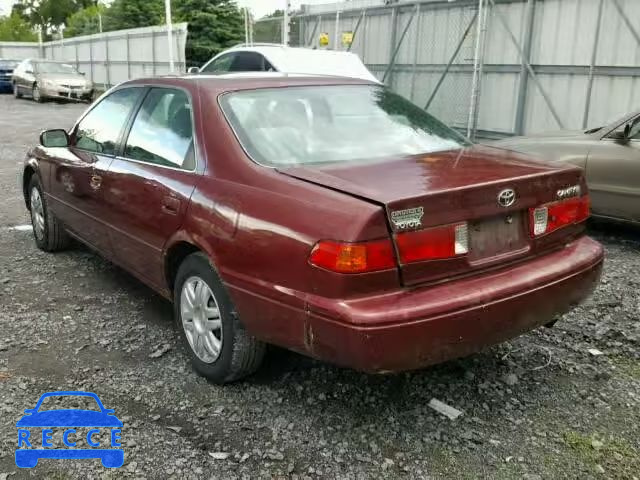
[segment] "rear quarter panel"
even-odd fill
[[[303,337],[307,296],[311,294],[339,294],[346,291],[357,296],[357,289],[346,288],[331,274],[308,264],[309,252],[319,239],[334,239],[348,241],[388,237],[388,232],[382,207],[347,195],[285,176],[272,169],[255,164],[246,156],[218,107],[216,99],[202,95],[202,110],[207,112],[204,140],[207,163],[207,170],[196,186],[183,228],[171,241],[187,240],[207,253],[228,289],[242,322],[258,338],[304,351]],[[367,275],[364,289],[391,281],[397,283],[397,274],[393,271]]]

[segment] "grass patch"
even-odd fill
[[[616,366],[617,370],[635,379],[640,379],[640,360],[635,359],[627,357],[619,356],[611,357],[612,363]]]
[[[640,453],[631,445],[626,441],[596,434],[586,435],[573,431],[564,432],[563,438],[565,442],[575,453],[578,458],[584,463],[594,469],[597,464],[603,467],[608,477],[629,479],[640,472]]]

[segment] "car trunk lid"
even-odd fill
[[[458,257],[406,263],[399,257],[402,280],[405,285],[412,285],[485,268],[537,253],[543,245],[547,249],[563,241],[563,235],[557,234],[541,243],[531,238],[529,231],[529,208],[558,200],[557,191],[576,185],[584,186],[581,171],[575,167],[537,162],[528,157],[503,150],[484,146],[475,146],[466,149],[364,163],[334,164],[280,168],[281,173],[376,203],[385,209],[391,234],[397,250],[399,235],[407,231],[417,231],[444,225],[466,223],[468,230],[468,254]],[[510,205],[501,205],[498,200],[500,193],[511,190],[515,193],[515,202]]]

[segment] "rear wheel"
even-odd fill
[[[49,252],[61,250],[68,246],[69,238],[62,224],[49,209],[44,196],[40,179],[36,173],[31,178],[29,185],[29,202],[33,232],[36,244],[40,249]]]
[[[43,98],[39,87],[37,84],[34,84],[32,88],[32,97],[34,101],[38,103],[42,103],[43,102]]]
[[[14,98],[18,99],[22,97],[22,95],[19,91],[17,84],[13,84],[13,94]]]
[[[253,373],[259,366],[264,356],[265,344],[250,336],[240,321],[230,298],[216,272],[205,255],[201,253],[195,253],[186,258],[178,270],[174,290],[174,306],[176,320],[191,354],[192,365],[197,372],[213,382],[221,384],[234,381]]]

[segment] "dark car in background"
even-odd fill
[[[4,93],[11,92],[13,88],[12,79],[13,72],[15,68],[20,62],[16,60],[6,59],[0,59],[0,92]]]
[[[93,97],[93,84],[71,64],[40,59],[24,59],[15,69],[12,76],[14,97],[19,98],[25,95],[30,96],[35,101],[40,103],[48,99],[60,99],[74,101],[91,101]]]
[[[261,361],[268,342],[324,360],[365,371],[381,373],[413,369],[467,354],[549,323],[587,297],[600,279],[604,248],[584,234],[590,204],[583,170],[573,165],[542,163],[524,155],[471,143],[420,108],[378,84],[357,79],[272,74],[144,78],[124,83],[106,93],[68,132],[60,129],[42,132],[39,145],[28,152],[22,183],[37,246],[46,252],[63,248],[71,236],[89,245],[174,302],[175,316],[197,371],[216,382],[225,383],[253,372]]]

